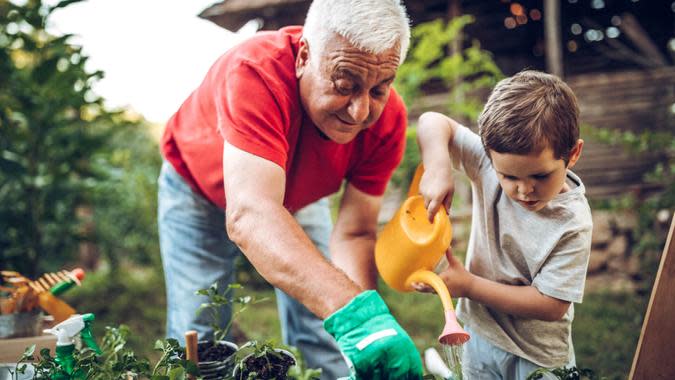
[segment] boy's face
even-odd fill
[[[553,154],[553,150],[549,147],[538,153],[531,153],[526,155],[506,153],[499,153],[492,150],[489,151],[493,166],[496,171],[501,186],[505,193],[512,199],[528,210],[536,212],[545,207],[548,202],[558,194],[570,190],[565,182],[567,169],[573,167],[579,158],[583,144],[583,140],[578,140],[570,155],[570,159],[567,166],[562,159],[556,159]]]

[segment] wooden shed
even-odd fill
[[[427,0],[423,1],[404,1],[413,25],[438,18],[448,19],[461,14],[473,14],[477,21],[465,29],[466,43],[474,39],[480,41],[482,48],[491,52],[496,62],[505,74],[510,75],[527,67],[555,73],[565,78],[579,98],[582,123],[593,128],[607,128],[640,132],[646,130],[673,130],[675,126],[675,19],[675,5],[665,1],[631,0],[489,0],[481,1],[459,0]],[[628,191],[638,193],[651,190],[643,181],[643,175],[662,157],[652,154],[634,155],[623,150],[587,139],[584,155],[576,169],[586,184],[590,197],[612,196]],[[282,26],[302,23],[311,0],[224,0],[205,9],[199,16],[235,32],[250,20],[258,19],[262,29],[276,29]],[[438,110],[443,111],[443,94],[429,94],[427,104],[438,103]],[[413,117],[417,113],[413,108],[410,113]]]

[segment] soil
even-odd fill
[[[289,368],[295,364],[295,360],[284,354],[278,356],[274,355],[269,355],[266,357],[259,357],[251,356],[244,361],[245,370],[241,373],[239,378],[247,379],[249,373],[256,373],[255,379],[277,379],[279,380],[288,379],[287,374]]]
[[[208,341],[204,342],[198,342],[198,354],[199,362],[216,361],[220,361],[224,360],[233,354],[234,354],[235,350],[231,347],[226,345],[220,344],[216,344],[212,341]]]

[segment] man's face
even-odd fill
[[[380,54],[371,54],[357,49],[341,36],[335,35],[326,45],[320,55],[311,55],[306,40],[301,41],[296,64],[296,75],[299,80],[300,100],[305,111],[319,130],[334,142],[342,144],[352,141],[359,132],[369,127],[378,120],[388,99],[390,88],[399,65],[399,48],[392,48]]]
[[[554,158],[553,150],[549,147],[538,153],[531,153],[526,155],[505,153],[498,153],[492,150],[489,151],[493,166],[496,171],[501,186],[506,195],[517,202],[523,207],[531,211],[538,211],[545,207],[547,203],[557,195],[570,189],[565,184],[567,168],[571,168],[579,158],[583,141],[579,140],[578,145],[571,151],[571,157],[567,166],[563,160]]]

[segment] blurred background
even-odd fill
[[[156,227],[156,180],[161,162],[157,143],[165,122],[200,81],[215,58],[258,30],[302,23],[310,0],[211,1],[105,0],[72,1],[0,0],[0,269],[15,270],[33,279],[48,271],[82,267],[88,272],[82,286],[63,296],[78,311],[96,313],[99,333],[107,325],[128,324],[133,332],[132,344],[143,354],[153,356],[151,342],[164,335],[165,298]],[[407,152],[388,189],[380,220],[384,224],[399,206],[419,157],[415,141],[415,122],[420,113],[431,110],[447,113],[473,127],[491,87],[500,79],[529,67],[563,76],[579,97],[585,151],[575,171],[585,181],[594,216],[593,246],[584,302],[577,306],[573,332],[578,364],[608,379],[625,379],[631,364],[675,202],[675,2],[667,0],[480,0],[405,1],[414,27],[411,48],[394,84],[410,108]],[[419,294],[398,294],[382,286],[386,301],[421,350],[434,345],[444,317],[437,297]],[[246,293],[271,299],[255,306],[236,324],[235,338],[280,339],[273,290],[242,257],[238,279]],[[460,180],[451,215],[454,229],[454,253],[464,255],[470,220],[470,193],[467,180]]]

